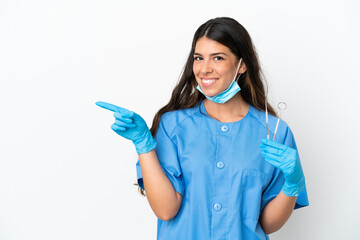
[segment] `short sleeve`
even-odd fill
[[[285,181],[285,179],[282,172],[277,168],[275,168],[275,170],[273,174],[272,179],[269,184],[265,190],[263,194],[261,206],[261,212],[262,212],[265,206],[279,194],[282,188]],[[294,209],[304,207],[309,205],[308,197],[307,195],[306,184],[305,186],[302,191],[301,191],[297,197],[296,203]],[[287,127],[283,144],[286,146],[293,148],[297,150],[297,148],[293,134],[289,127]]]
[[[164,172],[172,184],[174,188],[179,194],[184,195],[184,185],[182,173],[178,158],[177,150],[176,146],[170,138],[165,128],[166,122],[164,123],[163,118],[160,123],[155,136],[155,140],[157,144],[155,150],[160,164]],[[137,175],[137,181],[139,186],[145,191],[142,176],[140,162],[138,161],[136,165]]]

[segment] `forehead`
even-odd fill
[[[214,40],[208,38],[204,36],[205,37],[201,37],[196,43],[195,47],[195,51],[196,53],[205,54],[209,54],[219,52],[223,52],[229,54],[231,53],[230,49],[224,45]]]

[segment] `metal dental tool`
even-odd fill
[[[277,132],[280,119],[283,112],[284,111],[286,110],[287,106],[288,105],[284,102],[279,102],[278,107],[279,111],[280,109],[279,114],[279,118],[278,118],[274,134],[273,141],[275,140],[276,134]]]
[[[278,107],[279,111],[279,115],[275,129],[273,139],[274,142],[277,133],[278,127],[283,111],[285,111],[287,107],[287,104],[284,102],[279,102]],[[267,134],[267,139],[269,139],[269,131],[268,116],[267,101],[267,97],[265,97],[265,110],[266,118]]]

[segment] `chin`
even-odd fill
[[[217,95],[218,94],[220,93],[215,92],[214,94],[214,91],[205,91],[207,92],[203,91],[205,95],[209,97],[213,97]]]

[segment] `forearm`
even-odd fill
[[[141,154],[139,156],[143,180],[144,185],[147,198],[150,205],[152,209],[157,217],[163,220],[169,220],[174,217],[177,213],[181,205],[182,197],[179,193],[176,192],[170,181],[164,172],[159,163],[155,150],[151,150],[150,152]]]
[[[266,205],[260,218],[260,223],[265,233],[268,234],[272,233],[280,229],[284,225],[291,215],[295,205],[297,197],[291,197],[287,196],[281,191],[276,198],[275,198],[270,202]]]

